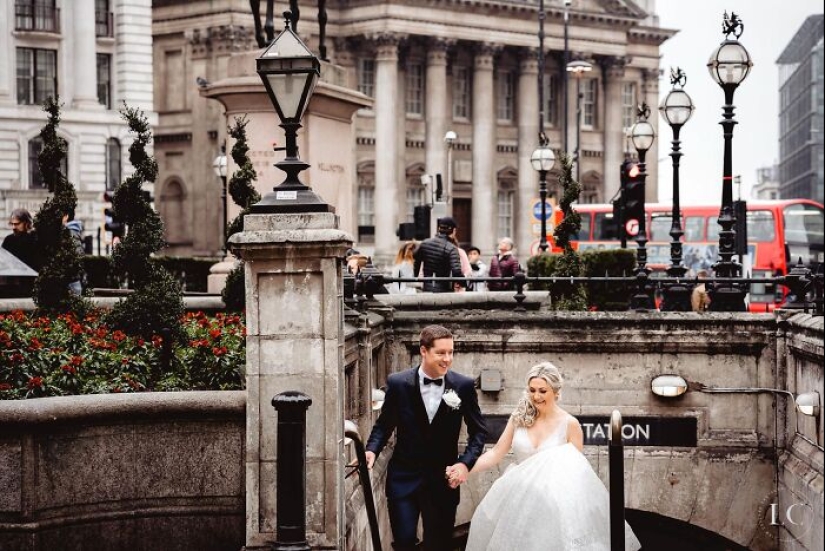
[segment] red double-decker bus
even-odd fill
[[[822,204],[804,199],[747,202],[747,236],[748,254],[741,259],[745,273],[755,278],[769,278],[785,274],[801,259],[803,264],[814,270],[824,261],[823,230],[825,226],[825,211]],[[700,269],[710,270],[718,259],[719,205],[697,206],[681,206],[683,237],[683,264],[692,276]],[[574,206],[582,220],[582,227],[578,237],[578,250],[582,251],[591,248],[618,248],[620,244],[619,230],[611,204],[582,204]],[[646,204],[647,251],[648,267],[654,270],[654,276],[663,273],[670,263],[671,204]],[[749,290],[749,310],[756,312],[771,311],[785,300],[786,288],[769,284],[753,283]],[[628,237],[627,246],[633,250],[636,246],[635,241]]]

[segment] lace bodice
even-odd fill
[[[549,447],[562,445],[567,443],[567,429],[569,421],[569,414],[567,414],[558,422],[558,426],[554,429],[538,447],[534,447],[530,439],[527,428],[523,427],[516,427],[513,436],[512,448],[518,463],[522,462],[536,453]]]

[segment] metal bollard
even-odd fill
[[[277,473],[276,540],[272,547],[272,551],[311,551],[306,539],[306,412],[312,401],[307,395],[297,391],[286,391],[275,396],[271,402],[278,415],[277,434]]]
[[[613,410],[608,434],[609,456],[609,496],[610,518],[610,533],[611,551],[623,551],[625,536],[624,526],[625,522],[624,493],[623,447],[621,430],[623,425],[621,413],[617,410]]]

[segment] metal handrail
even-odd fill
[[[382,549],[375,505],[371,482],[365,454],[365,449],[356,425],[353,421],[344,420],[344,433],[347,438],[351,439],[355,449],[357,461],[357,470],[361,484],[371,533],[371,537],[374,551],[380,551]]]
[[[621,413],[617,410],[612,411],[608,439],[609,449],[609,497],[610,519],[610,539],[611,551],[624,551],[625,538],[624,531],[625,518],[624,493],[623,443],[621,431],[623,423]]]

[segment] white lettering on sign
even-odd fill
[[[276,200],[297,200],[297,190],[289,190],[287,191],[276,191]]]
[[[651,432],[649,424],[637,424],[633,425],[627,424],[623,424],[621,431],[623,440],[638,440],[642,439],[649,440]],[[599,424],[587,423],[582,423],[583,430],[587,439],[607,438],[609,427],[608,423]]]

